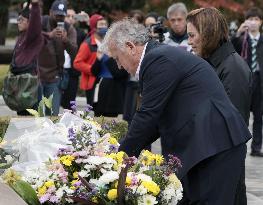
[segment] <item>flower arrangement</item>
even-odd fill
[[[84,124],[71,126],[68,130],[68,138],[70,143],[67,148],[60,148],[57,152],[55,159],[47,161],[40,167],[33,169],[22,174],[22,179],[31,185],[35,192],[40,203],[52,205],[61,204],[71,204],[75,202],[81,202],[85,204],[118,205],[124,204],[131,205],[176,204],[182,197],[182,185],[175,173],[181,166],[180,160],[173,156],[169,156],[168,162],[160,155],[152,153],[144,150],[138,158],[133,157],[129,157],[123,152],[118,152],[119,144],[115,133],[107,132],[113,130],[105,123],[100,124],[87,114],[88,110],[83,113],[79,113],[75,110],[71,111],[85,119]],[[114,128],[114,121],[110,126]]]

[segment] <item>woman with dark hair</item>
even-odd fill
[[[189,37],[188,39],[189,45],[191,45],[194,53],[199,56],[207,60],[214,68],[225,89],[225,90],[234,106],[238,109],[243,118],[248,125],[249,121],[250,105],[251,97],[252,75],[247,64],[235,50],[229,39],[227,22],[223,15],[215,8],[200,8],[202,9],[197,9],[190,12],[187,17],[187,32]],[[242,173],[236,173],[240,174],[240,178],[235,203],[239,205],[246,204],[245,172],[245,165],[243,165]]]

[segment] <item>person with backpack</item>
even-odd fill
[[[47,41],[41,51],[39,57],[39,75],[40,79],[39,100],[41,100],[42,96],[49,97],[53,94],[52,105],[52,114],[50,110],[46,110],[46,115],[58,115],[60,106],[61,95],[61,91],[67,86],[67,80],[64,75],[63,79],[63,67],[65,59],[64,54],[65,49],[73,60],[75,56],[77,51],[77,42],[76,32],[75,28],[64,21],[67,13],[67,7],[64,1],[60,0],[55,0],[51,7],[49,16],[43,16],[42,21],[42,26],[43,34],[46,38]]]
[[[17,111],[17,115],[30,115],[25,109],[34,108],[37,104],[37,86],[38,88],[37,71],[38,68],[37,63],[37,59],[40,51],[43,45],[43,37],[41,34],[41,18],[40,13],[39,0],[31,0],[31,5],[29,0],[25,8],[21,11],[17,20],[18,26],[19,35],[16,42],[10,67],[10,72],[8,76],[4,79],[3,97],[6,103],[10,109]]]

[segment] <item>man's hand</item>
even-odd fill
[[[237,34],[235,35],[239,36],[247,30],[248,30],[250,25],[250,21],[248,20],[247,20],[246,21],[242,23],[237,31]]]
[[[49,37],[52,39],[55,38],[60,39],[64,42],[66,42],[68,40],[67,37],[67,32],[64,30],[66,29],[56,28],[54,29],[49,33]]]

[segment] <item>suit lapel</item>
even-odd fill
[[[158,47],[158,46],[160,43],[156,41],[152,41],[154,40],[150,41],[149,41],[146,48],[145,53],[144,59],[142,61],[140,70],[139,74],[139,78],[140,92],[142,93],[143,88],[142,75],[144,69],[143,64],[145,63],[143,63],[145,59],[145,57],[149,51],[153,49],[154,48]]]

